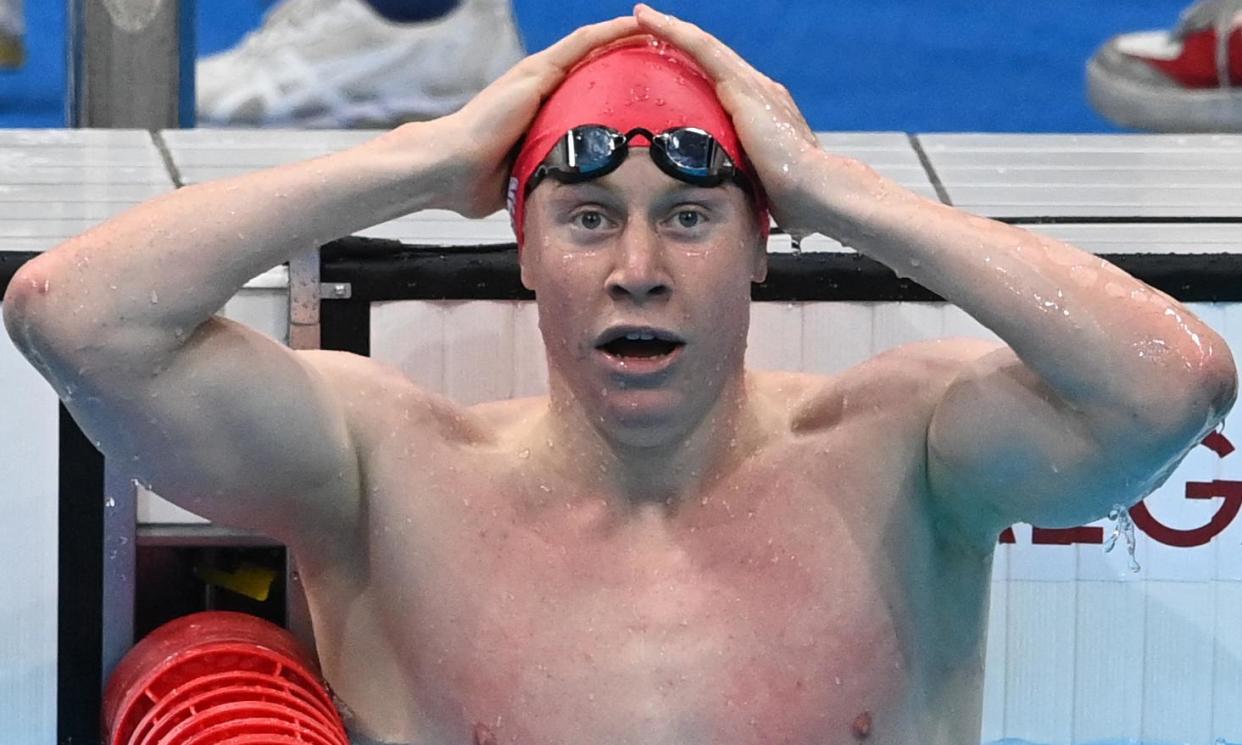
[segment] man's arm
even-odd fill
[[[426,170],[412,127],[344,152],[311,161],[186,188],[139,206],[32,260],[14,276],[4,300],[5,325],[18,347],[53,385],[74,417],[101,449],[162,495],[215,521],[262,530],[282,538],[316,525],[349,524],[356,503],[359,480],[357,458],[337,389],[340,370],[328,353],[299,354],[244,326],[213,315],[249,278],[303,250],[359,228],[421,207],[420,196],[432,192],[415,174]]]
[[[1007,343],[980,355],[978,346],[962,346],[961,370],[933,411],[927,437],[929,489],[948,513],[972,533],[993,540],[997,530],[1020,520],[1050,527],[1075,525],[1101,517],[1116,503],[1132,504],[1158,486],[1197,442],[1221,421],[1237,396],[1234,360],[1223,340],[1178,302],[1106,262],[1065,243],[923,199],[870,171],[824,154],[823,173],[838,175],[823,193],[820,229],[957,304]]]

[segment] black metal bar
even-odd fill
[[[40,252],[18,251],[0,251],[0,295],[6,290],[16,272],[28,261],[38,256]]]
[[[83,433],[62,403],[59,407],[58,648],[57,742],[61,745],[80,745],[99,742],[102,698],[102,597],[104,496],[104,458]]]
[[[531,299],[534,295],[520,284],[516,250],[512,245],[453,248],[414,246],[393,241],[349,237],[323,247],[322,281],[350,283],[353,301],[494,299],[499,300]],[[753,301],[811,302],[816,301],[934,302],[942,299],[909,279],[900,278],[885,265],[856,253],[769,254],[768,280],[752,288]],[[1100,255],[1139,279],[1185,302],[1234,302],[1242,300],[1242,254],[1106,254]],[[326,309],[340,301],[325,301]]]

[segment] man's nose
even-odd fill
[[[613,270],[608,279],[608,292],[615,299],[629,298],[639,302],[667,296],[671,289],[671,281],[665,266],[661,242],[653,227],[637,220],[625,226],[616,248],[616,258]]]

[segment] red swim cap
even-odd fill
[[[524,241],[525,185],[541,162],[548,156],[557,140],[577,125],[602,124],[625,133],[638,126],[656,133],[682,126],[694,126],[711,134],[753,185],[756,215],[763,237],[768,235],[769,217],[764,193],[751,164],[747,161],[730,117],[715,94],[714,85],[707,73],[687,54],[651,36],[635,36],[596,49],[574,67],[542,107],[532,123],[514,163],[509,183],[507,204],[519,249]]]

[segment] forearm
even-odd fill
[[[396,138],[386,136],[336,154],[227,179],[190,186],[135,207],[30,261],[15,278],[6,305],[17,304],[30,322],[48,330],[105,336],[109,330],[138,328],[181,338],[223,306],[249,279],[304,250],[379,222],[422,208],[433,193],[435,174],[426,154]]]
[[[1194,399],[1219,405],[1232,398],[1236,375],[1231,354],[1222,339],[1181,304],[1103,260],[1063,242],[977,216],[917,196],[853,162],[839,168],[831,164],[827,171],[841,175],[816,196],[822,219],[816,229],[911,278],[955,304],[1001,337],[1032,370],[1069,403],[1086,407],[1135,407],[1155,416],[1177,415],[1176,408]]]

